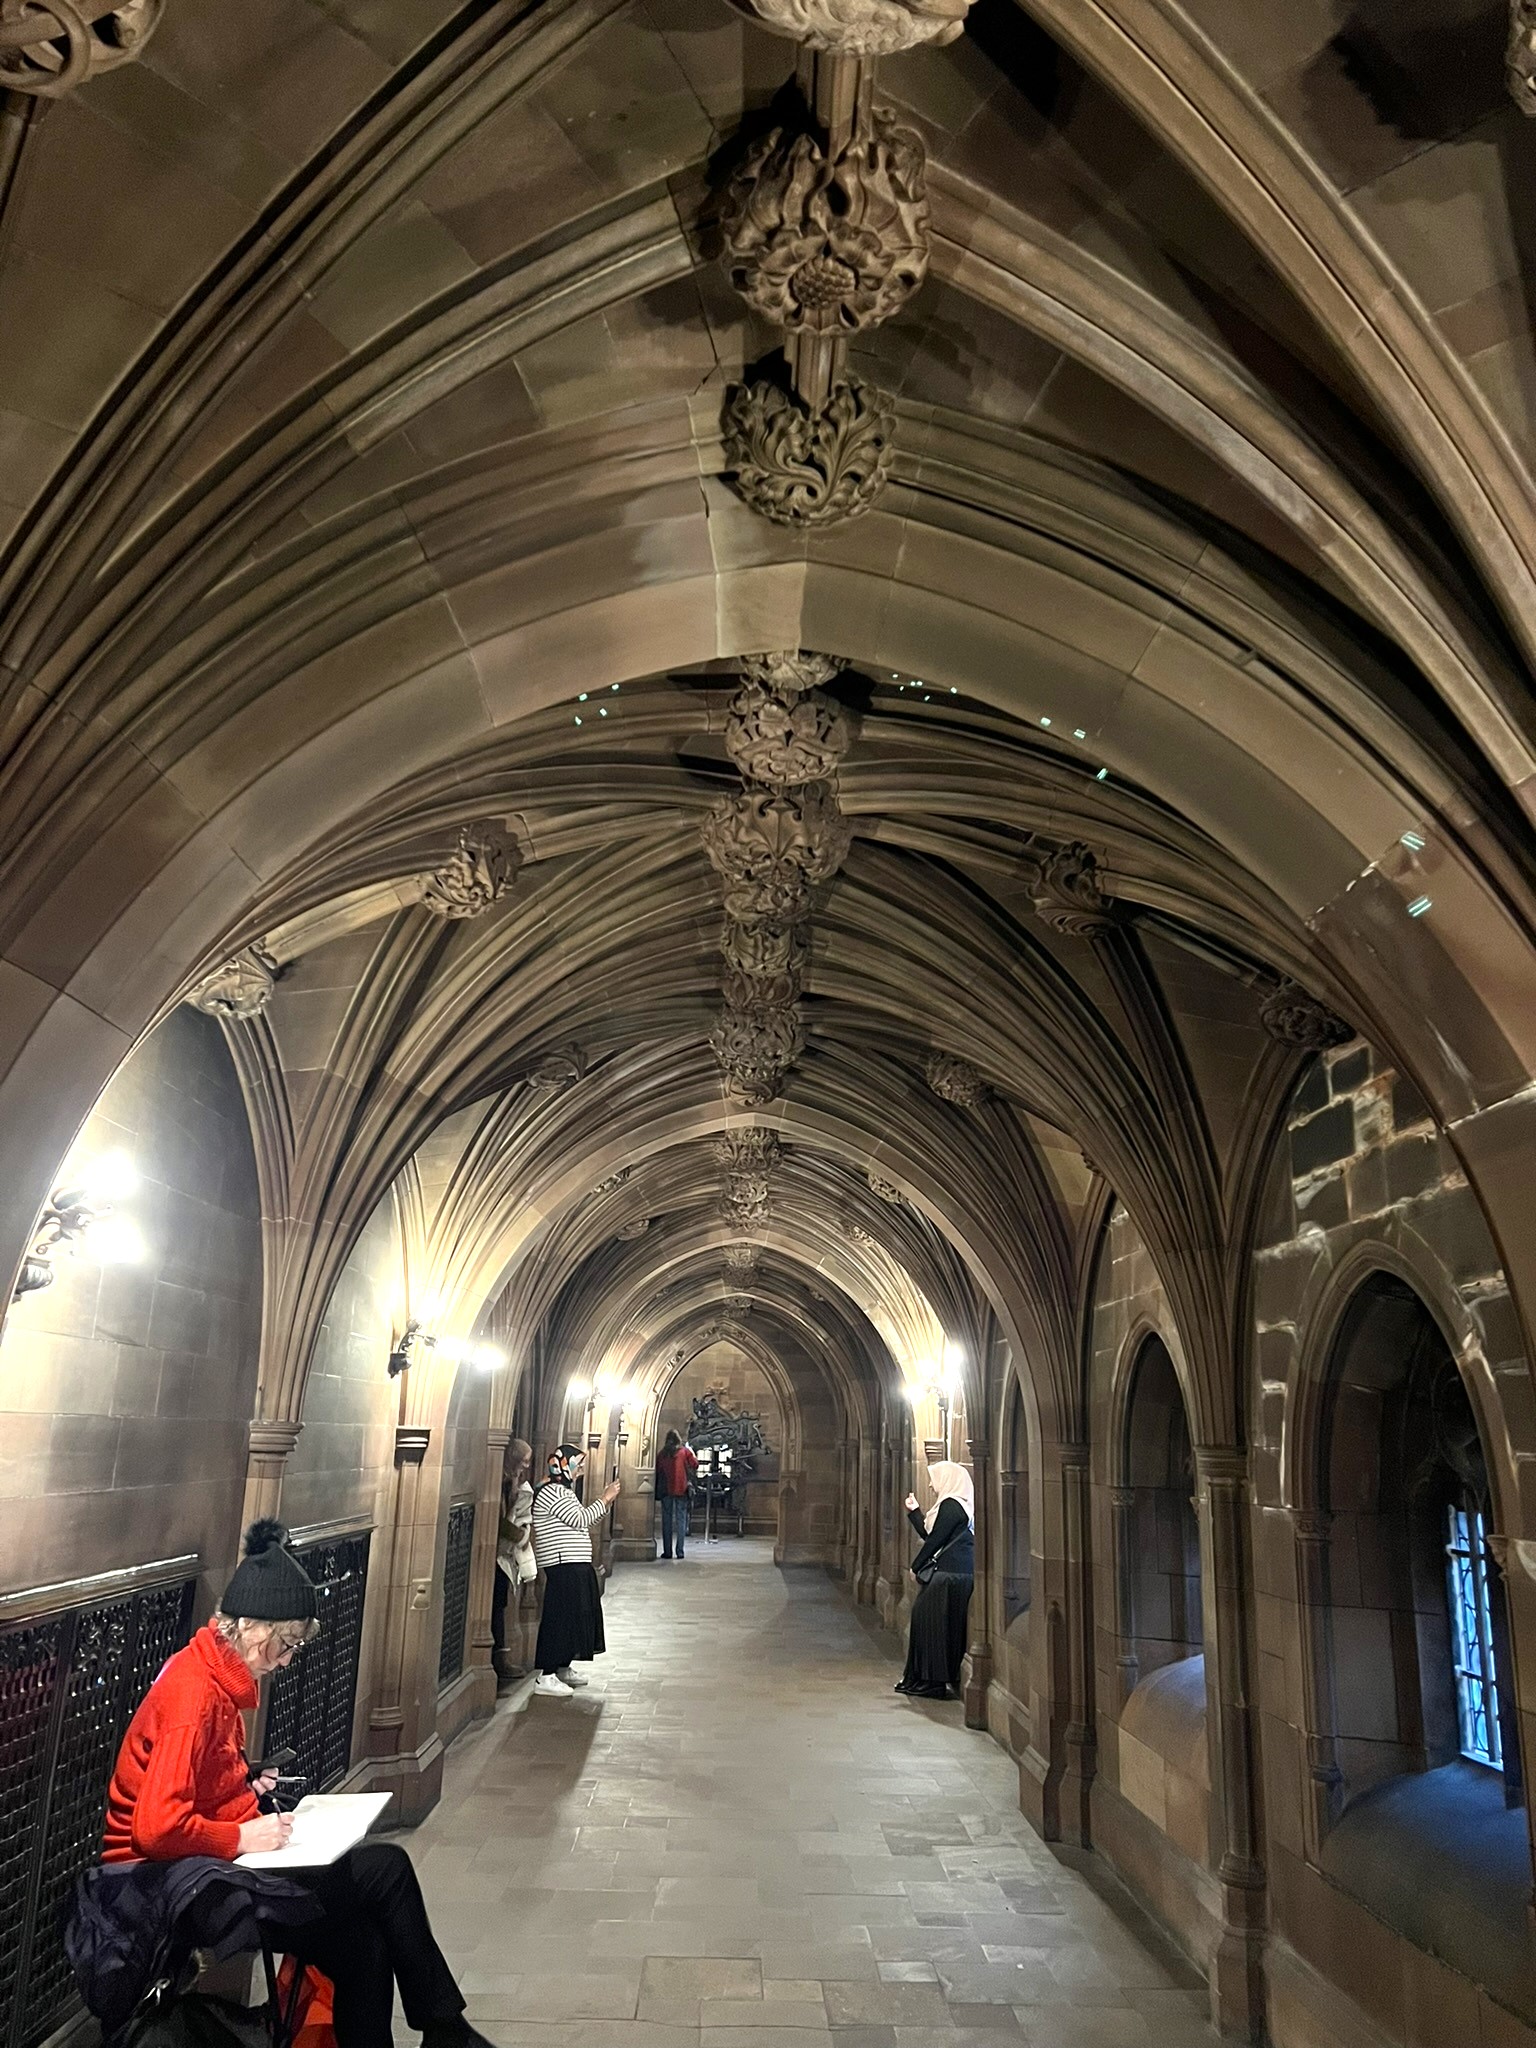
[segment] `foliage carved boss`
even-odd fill
[[[761,378],[730,391],[721,423],[726,464],[739,494],[754,510],[775,523],[801,529],[839,522],[866,512],[888,479],[894,429],[894,408],[886,393],[849,375],[836,384],[824,404],[813,409],[774,380]]]
[[[1520,110],[1528,116],[1536,116],[1536,0],[1510,0],[1510,21],[1507,51],[1507,78],[1510,92]]]
[[[739,11],[758,24],[816,50],[873,57],[911,49],[926,44],[943,45],[956,39],[963,31],[970,0],[732,0]]]
[[[0,0],[0,87],[41,98],[57,98],[91,78],[135,59],[149,40],[163,12],[164,0],[19,0]]]
[[[829,156],[817,134],[777,128],[754,145],[727,188],[720,213],[731,284],[751,308],[786,331],[833,335],[857,333],[885,321],[899,311],[922,281],[928,266],[928,211],[922,140],[887,110],[876,109],[837,154]]]

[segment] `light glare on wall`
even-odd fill
[[[142,1263],[147,1254],[147,1247],[141,1232],[130,1220],[108,1217],[96,1223],[85,1238],[83,1249],[88,1258],[102,1265]]]

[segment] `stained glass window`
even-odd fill
[[[1462,1755],[1495,1768],[1502,1767],[1483,1515],[1474,1508],[1453,1506],[1448,1509],[1448,1572]]]

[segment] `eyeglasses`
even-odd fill
[[[316,1637],[319,1631],[318,1622],[306,1622],[291,1628],[275,1628],[273,1632],[274,1639],[283,1652],[297,1652]]]

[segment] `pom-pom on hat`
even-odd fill
[[[261,1519],[250,1525],[245,1534],[243,1560],[237,1568],[220,1603],[220,1612],[231,1618],[247,1618],[268,1621],[316,1621],[317,1603],[314,1586],[291,1550],[288,1529],[276,1519]]]

